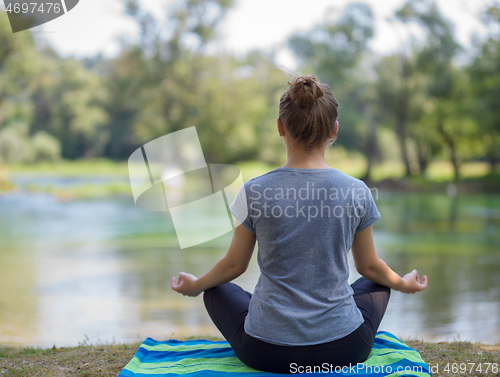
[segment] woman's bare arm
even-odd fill
[[[179,272],[179,279],[177,283],[174,276],[171,280],[171,288],[177,292],[187,296],[197,296],[202,292],[210,288],[229,282],[244,273],[248,267],[255,245],[256,235],[249,232],[244,226],[240,225],[234,229],[232,240],[228,251],[226,255],[214,265],[211,270],[199,278],[183,272]]]
[[[356,270],[364,277],[374,282],[405,293],[414,293],[422,290],[427,287],[427,277],[424,275],[421,283],[416,269],[402,277],[393,271],[383,260],[379,258],[376,252],[373,240],[372,225],[362,231],[355,234],[351,249],[355,264]]]

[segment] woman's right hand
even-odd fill
[[[403,286],[400,292],[411,294],[424,290],[427,286],[427,276],[423,275],[421,283],[420,281],[418,273],[416,269],[407,274],[403,276]]]
[[[423,276],[421,283],[416,269],[402,277],[393,271],[383,260],[379,258],[375,250],[373,239],[372,229],[373,225],[370,225],[362,231],[355,233],[351,249],[357,271],[366,278],[376,283],[404,293],[414,293],[421,291],[427,287],[427,277]]]

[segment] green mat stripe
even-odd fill
[[[135,357],[131,361],[125,368],[135,373],[136,373],[139,367],[141,367],[141,373],[154,374],[161,374],[167,372],[181,374],[192,373],[200,371],[230,372],[235,373],[241,373],[245,372],[260,373],[257,371],[247,366],[235,357],[221,358],[187,358],[174,362],[160,362],[148,364],[149,363],[141,363],[139,359]],[[176,371],[172,369],[176,367]]]
[[[387,349],[383,349],[381,350],[373,350],[368,359],[364,363],[371,366],[372,365],[388,364],[387,360],[391,360],[391,363],[397,362],[403,359],[406,359],[413,362],[422,362],[421,356],[416,351],[412,352],[405,351],[404,353],[397,353],[393,350]]]
[[[160,352],[165,351],[174,351],[176,352],[187,351],[204,349],[231,348],[229,344],[198,344],[186,345],[184,344],[176,345],[160,344],[152,346],[145,345],[141,345],[141,347],[149,351],[156,351]]]
[[[398,339],[391,337],[381,333],[377,333],[376,337],[380,339],[383,339],[391,342],[400,344],[404,346],[408,346],[406,344]]]
[[[419,377],[429,377],[429,375],[428,373],[424,373],[411,371],[400,371],[402,372],[398,372],[387,375],[384,377],[393,377],[404,376],[408,376],[410,373],[412,377],[414,376]]]

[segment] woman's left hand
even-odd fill
[[[185,296],[195,297],[199,295],[202,291],[196,288],[196,283],[198,279],[193,275],[182,272],[179,273],[179,278],[177,284],[175,277],[172,277],[171,282],[171,289]]]

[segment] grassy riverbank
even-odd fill
[[[119,162],[103,159],[86,160],[82,159],[73,161],[64,160],[54,163],[6,165],[0,166],[0,192],[19,190],[52,194],[64,201],[79,199],[103,197],[120,195],[129,197],[132,195],[128,176],[128,166],[126,161]],[[392,191],[449,193],[450,195],[468,193],[496,193],[500,191],[500,172],[493,174],[488,173],[488,165],[483,162],[474,162],[464,163],[462,167],[462,176],[460,182],[453,182],[453,171],[450,163],[446,161],[437,161],[429,166],[427,178],[417,177],[403,178],[403,166],[396,161],[386,161],[375,166],[372,171],[371,179],[368,183],[369,187]],[[335,157],[327,159],[330,165],[354,177],[360,177],[364,174],[366,167],[366,161],[359,156],[350,154],[341,153],[337,151]],[[241,170],[244,181],[278,167],[255,161],[236,163]],[[40,183],[35,183],[37,176],[50,176],[56,179],[78,178],[74,183],[63,185]],[[35,182],[31,182],[23,186],[16,185],[13,177],[35,179]],[[97,184],[95,179],[101,179]]]
[[[111,376],[115,377],[134,355],[140,344],[124,345],[89,345],[83,344],[77,347],[67,347],[43,349],[39,348],[12,348],[0,346],[0,375],[25,377],[40,376],[69,376],[74,375],[102,377]],[[420,352],[424,360],[433,370],[433,376],[500,376],[500,371],[491,367],[495,362],[500,369],[500,344],[490,345],[460,341],[432,343],[415,340],[404,340],[406,344]],[[460,373],[460,367],[462,363],[462,370],[466,365],[466,372]],[[492,364],[487,372],[485,372],[488,363]],[[476,370],[480,364],[483,372]],[[474,371],[469,371],[473,364],[474,362]],[[453,374],[453,367],[457,368]]]

